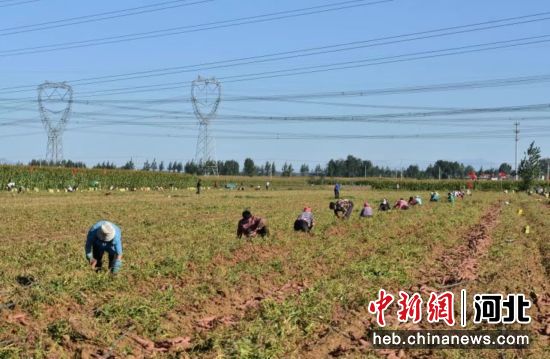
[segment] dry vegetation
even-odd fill
[[[416,194],[355,190],[343,193],[357,204],[351,221],[336,221],[328,208],[332,190],[254,191],[209,190],[199,197],[192,192],[80,193],[0,194],[0,216],[3,224],[0,245],[0,357],[150,357],[320,358],[333,356],[352,357],[389,357],[396,356],[457,358],[548,357],[550,248],[550,207],[536,198],[517,194],[479,193],[453,205],[443,202],[401,212],[377,213],[373,219],[361,220],[357,213],[365,197],[375,203],[383,197],[394,198]],[[405,352],[373,351],[366,342],[374,320],[365,307],[381,287],[396,294],[398,290],[426,291],[446,287],[453,291],[525,293],[536,303],[528,312],[534,319],[530,327],[536,343],[527,352],[470,351]],[[110,219],[123,229],[124,263],[120,275],[94,274],[84,261],[84,241],[88,227],[99,219]],[[244,207],[268,218],[273,235],[268,239],[236,240],[234,227]],[[305,204],[313,207],[318,223],[313,235],[295,234],[291,224]],[[389,312],[390,327],[397,327]],[[521,231],[529,223],[531,234]]]

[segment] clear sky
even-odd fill
[[[47,139],[38,110],[36,87],[44,81],[67,81],[74,89],[72,112],[63,140],[65,158],[94,164],[105,159],[120,164],[131,158],[140,165],[144,160],[185,161],[194,159],[198,127],[190,100],[190,82],[199,75],[221,78],[223,95],[217,118],[212,121],[210,129],[216,140],[216,155],[219,160],[252,158],[257,162],[272,161],[314,165],[351,154],[395,169],[412,163],[423,167],[440,158],[486,167],[514,161],[513,121],[520,120],[520,155],[534,139],[546,156],[550,156],[550,117],[547,109],[525,111],[413,117],[412,113],[440,110],[519,106],[550,103],[550,81],[511,86],[423,92],[398,91],[383,95],[310,97],[273,101],[242,101],[242,97],[371,90],[531,76],[550,75],[550,38],[550,10],[548,0],[396,0],[367,5],[368,1],[320,0],[235,0],[189,1],[187,6],[30,32],[24,26],[162,3],[164,7],[181,5],[182,1],[156,0],[81,1],[41,0],[10,6],[15,0],[0,1],[0,159],[25,162],[45,156]],[[243,64],[236,61],[217,68],[194,67],[159,76],[139,77],[131,79],[110,77],[109,82],[75,81],[87,78],[194,65],[355,42],[354,49],[339,52],[320,50],[314,55]],[[450,35],[386,44],[369,40],[536,14],[541,14],[523,19],[536,21]],[[186,33],[100,45],[15,55],[14,50],[183,27]],[[366,4],[351,8],[214,29],[190,26],[345,2],[337,7]],[[520,41],[537,43],[490,50],[388,63],[387,57],[528,38]],[[321,65],[369,60],[358,67],[267,78],[242,75],[300,68],[302,73]],[[370,116],[382,114],[381,121],[341,121],[344,115]],[[319,121],[311,116],[336,116],[333,120]],[[282,120],[279,116],[300,116],[300,121]],[[397,119],[389,120],[388,114],[404,114]],[[490,25],[521,22],[517,19]],[[345,138],[350,135],[375,137]]]

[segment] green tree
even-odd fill
[[[292,166],[292,164],[289,164],[285,162],[282,168],[281,176],[286,177],[290,177],[292,174],[294,170]]]
[[[498,172],[503,172],[508,175],[510,175],[512,171],[512,168],[510,164],[506,163],[502,163],[499,167]]]
[[[164,163],[162,160],[159,165],[158,169],[160,172],[164,171]]]
[[[185,173],[190,174],[198,174],[199,172],[199,166],[193,161],[189,161],[185,163],[184,169]],[[176,165],[176,170],[178,167],[178,165]]]
[[[266,176],[268,176],[272,174],[272,166],[270,162],[268,161],[267,160],[264,166],[264,172]]]
[[[535,146],[535,142],[533,141],[525,153],[524,157],[521,161],[518,169],[518,173],[522,180],[521,188],[525,190],[529,189],[533,185],[534,181],[540,177],[540,169],[541,151],[539,147]]]
[[[250,158],[246,158],[244,162],[243,170],[243,174],[249,176],[254,176],[256,173],[256,167],[253,160]]]
[[[147,159],[144,163],[142,170],[145,171],[149,171],[151,168],[151,166],[148,160]]]
[[[135,169],[135,165],[132,159],[130,159],[125,165],[121,167],[121,169],[128,170],[133,170]]]
[[[421,172],[418,166],[416,165],[409,165],[409,166],[404,172],[404,176],[410,178],[419,178]]]
[[[302,164],[300,168],[300,174],[303,176],[307,176],[309,173],[309,166],[306,164]]]
[[[224,174],[227,175],[238,175],[239,173],[239,167],[240,167],[238,162],[234,160],[229,160],[225,161],[223,166],[224,168]]]
[[[546,176],[550,168],[550,158],[543,158],[545,159],[541,159],[540,162],[541,173],[545,175]],[[546,180],[550,180],[550,178],[546,178]]]

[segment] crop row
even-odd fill
[[[123,188],[159,187],[168,188],[173,187],[182,188],[193,187],[196,183],[196,177],[186,174],[159,172],[120,170],[56,168],[48,167],[9,166],[0,166],[0,188],[4,189],[10,181],[14,181],[17,187],[48,189],[63,189],[69,186],[83,188],[93,187],[104,188],[116,187]],[[244,177],[234,176],[230,177],[207,177],[203,179],[203,185],[213,187],[217,186],[222,187],[229,183],[233,183],[246,188],[255,187],[262,188],[268,180],[274,188],[304,188],[314,186],[328,186],[338,182],[344,186],[362,186],[380,190],[394,190],[398,189],[416,191],[444,191],[470,188],[477,190],[500,191],[518,189],[518,182],[510,180],[492,181],[473,181],[462,179],[440,180],[395,179],[385,178],[331,178],[309,177]]]

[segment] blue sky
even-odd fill
[[[199,75],[218,78],[421,52],[550,34],[550,20],[441,37],[254,64],[87,85],[74,81],[79,79],[198,64],[365,40],[533,14],[550,11],[548,1],[477,0],[398,0],[348,9],[279,20],[135,41],[16,56],[2,56],[8,50],[85,40],[206,23],[341,2],[337,0],[238,0],[217,0],[156,12],[46,30],[2,36],[2,29],[117,10],[169,1],[92,1],[43,0],[0,8],[0,88],[30,85],[20,91],[0,90],[0,158],[23,162],[45,156],[47,137],[40,121],[36,99],[36,86],[45,81],[73,81],[74,97],[73,112],[63,139],[65,158],[92,163],[107,160],[122,164],[131,157],[140,165],[145,159],[188,161],[194,158],[198,125],[192,117],[189,83]],[[230,101],[239,96],[263,96],[380,89],[550,74],[550,42],[495,50],[292,76],[222,83],[222,98],[218,118],[212,121],[211,130],[216,137],[216,156],[220,160],[252,158],[257,162],[292,162],[296,167],[304,162],[311,166],[350,154],[372,160],[375,164],[397,168],[410,164],[425,166],[438,159],[456,160],[485,167],[514,162],[514,141],[512,137],[486,135],[475,138],[460,133],[513,133],[513,121],[521,121],[520,155],[532,140],[542,147],[543,155],[550,156],[550,129],[548,111],[445,116],[438,116],[426,123],[314,121],[266,121],[265,116],[328,116],[389,114],[429,111],[416,108],[480,108],[549,103],[550,83],[451,91],[323,98],[312,103],[280,101]],[[176,89],[110,94],[107,90],[180,82]],[[387,135],[396,138],[346,139],[322,138],[328,135]],[[299,134],[300,139],[279,139],[276,134]],[[145,125],[131,124],[149,116]],[[418,138],[399,138],[415,134],[426,136]],[[368,106],[401,106],[395,109]],[[502,120],[483,121],[487,116]],[[169,101],[148,103],[152,99]],[[446,122],[455,118],[468,120]]]

